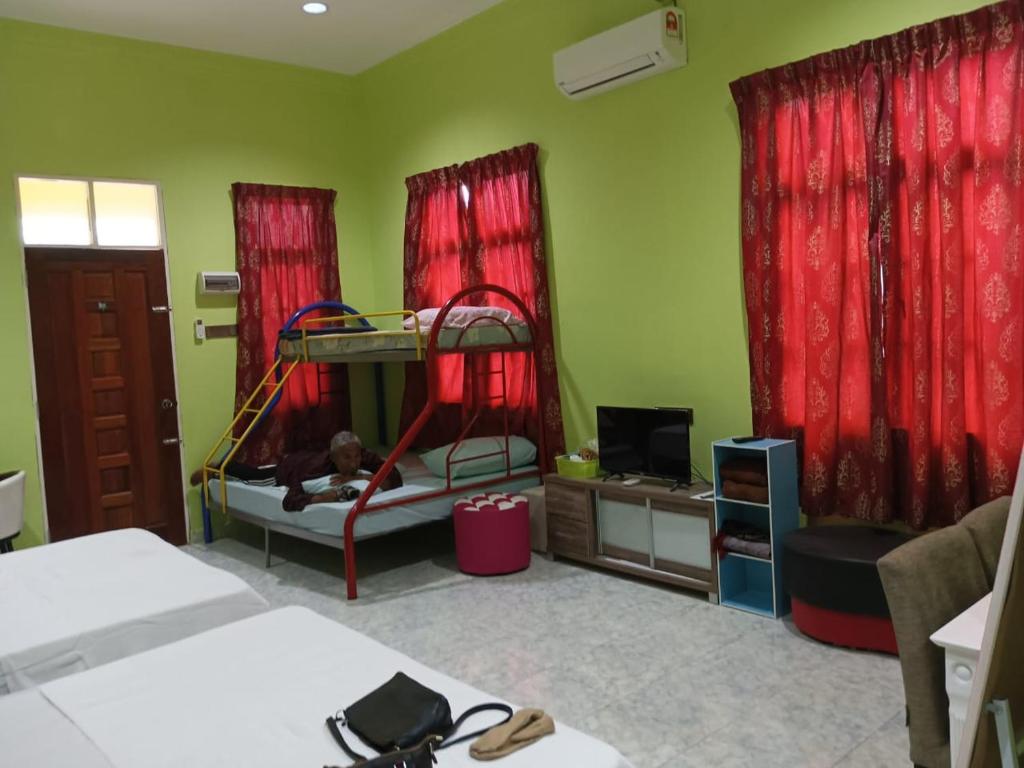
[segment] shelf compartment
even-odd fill
[[[725,606],[771,618],[775,617],[772,605],[772,595],[770,591],[760,591],[752,590],[725,598],[720,599],[721,604]]]
[[[760,557],[730,550],[726,550],[725,557],[732,557],[770,564],[772,563],[772,559]]]
[[[775,609],[773,598],[773,563],[769,560],[729,552],[719,563],[720,600],[723,604],[762,615],[775,616]]]
[[[765,509],[766,510],[770,509],[770,505],[771,504],[734,499],[722,496],[716,496],[715,499],[718,502]]]

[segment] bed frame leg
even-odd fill
[[[348,600],[354,600],[358,598],[357,589],[357,573],[354,542],[352,540],[352,535],[350,531],[346,537],[344,550],[346,583]]]
[[[205,488],[200,490],[201,509],[204,535],[204,541],[207,545],[213,542],[212,520],[209,507],[206,500]]]
[[[270,528],[264,528],[265,548],[265,568],[269,569],[271,563],[270,540]]]

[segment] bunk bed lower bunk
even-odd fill
[[[343,303],[323,302],[299,310],[282,331],[274,364],[241,408],[203,463],[204,530],[207,542],[212,540],[211,508],[219,507],[222,512],[263,527],[269,564],[269,532],[274,531],[344,549],[347,598],[357,598],[355,541],[447,517],[457,496],[484,490],[510,492],[537,485],[546,470],[547,455],[540,408],[534,413],[537,465],[513,467],[510,445],[507,367],[507,354],[522,353],[534,356],[533,372],[536,377],[537,323],[521,299],[503,287],[487,284],[459,290],[441,309],[360,314]],[[355,502],[311,505],[307,514],[288,513],[270,501],[281,491],[256,490],[227,478],[226,468],[249,436],[271,412],[291,374],[303,363],[374,363],[379,374],[380,363],[390,361],[422,361],[426,368],[427,398],[424,407]],[[405,488],[376,494],[382,483],[409,453],[440,404],[439,361],[447,355],[462,355],[474,383],[468,387],[470,400],[463,403],[464,422],[457,440],[448,447],[443,478],[418,475]],[[495,451],[462,459],[459,451],[485,411],[504,413],[504,432]],[[456,480],[462,464],[487,457],[498,458],[504,471]],[[369,323],[382,318],[402,318],[401,330],[379,330]],[[511,309],[477,306],[483,294],[498,295]],[[332,317],[304,317],[307,313],[326,308],[340,309],[344,314]],[[378,375],[378,409],[382,388]]]
[[[270,565],[270,532],[277,532],[339,549],[345,547],[345,520],[357,501],[310,504],[300,511],[285,511],[282,503],[287,491],[287,487],[252,484],[236,479],[225,479],[228,515],[263,529],[266,564]],[[451,518],[455,495],[430,495],[446,489],[446,479],[432,473],[416,453],[410,453],[401,458],[397,465],[403,481],[402,487],[374,494],[373,505],[389,505],[375,511],[371,508],[357,518],[354,527],[354,540],[359,541]],[[503,471],[452,480],[452,489],[461,494],[480,488],[499,493],[514,493],[537,485],[539,469],[534,463],[514,468],[510,477]],[[215,477],[208,483],[215,506],[221,495],[221,481]]]

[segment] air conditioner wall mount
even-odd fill
[[[580,100],[658,74],[685,66],[687,59],[685,19],[682,9],[671,7],[658,10],[587,39],[554,54],[554,75],[557,86],[569,98]]]

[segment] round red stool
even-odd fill
[[[897,654],[898,650],[886,598],[877,569],[877,560],[888,552],[908,541],[910,537],[900,532],[864,526],[844,526],[836,525],[799,529],[788,534],[783,543],[782,575],[785,588],[791,597],[793,622],[803,634],[834,645]]]
[[[453,507],[457,563],[460,570],[472,575],[492,575],[507,574],[526,569],[530,563],[530,534],[529,505],[527,497],[494,493],[458,500]]]

